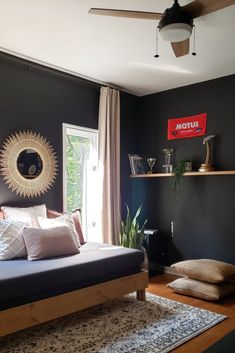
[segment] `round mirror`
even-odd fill
[[[17,159],[17,168],[19,172],[24,178],[29,179],[34,179],[40,175],[42,171],[43,165],[42,160],[39,154],[33,149],[26,149],[22,151],[21,151]]]
[[[46,192],[52,185],[55,180],[57,172],[57,159],[54,151],[52,147],[45,138],[41,136],[41,135],[31,131],[19,131],[19,132],[11,135],[5,142],[1,151],[0,160],[0,170],[4,180],[12,190],[24,197],[31,197],[38,196],[42,193]]]

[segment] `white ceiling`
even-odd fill
[[[88,11],[90,7],[98,7],[161,12],[172,5],[174,0],[41,0],[0,0],[0,46],[3,51],[16,53],[20,56],[27,57],[37,62],[42,62],[52,66],[73,72],[78,75],[119,87],[127,91],[140,96],[211,79],[235,73],[235,5],[195,20],[196,30],[196,48],[197,56],[188,55],[180,58],[174,56],[169,43],[165,42],[159,38],[159,59],[154,59],[155,49],[155,31],[158,21],[118,18],[90,15]],[[191,1],[181,0],[179,4],[183,5]]]

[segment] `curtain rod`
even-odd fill
[[[51,73],[52,71],[48,69],[53,69],[53,72],[66,78],[70,77],[70,78],[79,80],[83,83],[90,85],[97,86],[99,87],[104,86],[122,91],[126,93],[134,95],[130,92],[116,85],[109,84],[105,82],[94,79],[88,76],[77,73],[71,70],[68,70],[56,65],[51,64],[45,61],[39,60],[12,50],[7,49],[3,47],[0,47],[0,51],[8,57],[8,59],[10,55],[12,60],[29,67],[34,67],[34,68],[43,70]]]

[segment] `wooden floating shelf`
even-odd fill
[[[195,172],[197,171],[187,172],[182,175],[184,176],[203,176],[222,175],[235,175],[235,170],[231,170],[227,171],[219,171],[201,172]],[[165,177],[170,177],[174,175],[173,173],[154,173],[152,174],[144,174],[130,175],[131,178],[148,178]]]

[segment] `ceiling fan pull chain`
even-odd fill
[[[157,58],[159,57],[158,50],[158,38],[159,30],[159,26],[157,26],[156,31],[156,55],[155,53],[154,57]]]
[[[193,25],[193,50],[192,55],[195,56],[197,55],[195,49],[195,34],[196,36],[195,29],[195,25]]]

